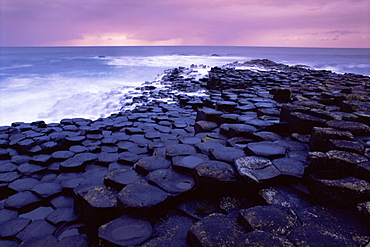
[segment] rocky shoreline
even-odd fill
[[[170,69],[158,84],[146,83],[132,99],[133,108],[95,121],[80,118],[64,119],[57,123],[46,124],[42,121],[0,127],[0,246],[74,246],[78,247],[87,246],[367,246],[370,241],[370,78],[366,76],[310,69],[304,66],[289,66],[266,60],[255,60],[243,63],[234,63],[210,70],[207,77],[197,77],[197,71],[205,66]]]

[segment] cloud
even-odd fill
[[[158,45],[162,44],[187,45],[259,45],[284,46],[284,37],[302,36],[303,33],[318,33],[325,36],[332,35],[326,32],[341,31],[345,33],[335,33],[339,35],[358,36],[367,30],[369,19],[368,7],[369,3],[363,0],[307,0],[195,0],[191,1],[183,0],[91,0],[87,1],[61,0],[48,1],[42,0],[2,0],[0,4],[2,11],[0,29],[2,45],[112,45]],[[296,43],[287,43],[286,45],[302,46],[308,43],[296,38]],[[313,37],[306,35],[306,39]]]

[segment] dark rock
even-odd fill
[[[194,147],[190,145],[184,144],[177,144],[173,145],[166,147],[166,152],[167,156],[172,157],[182,155],[193,155],[197,153]]]
[[[90,164],[97,159],[98,156],[96,154],[90,153],[79,153],[74,156],[60,163],[60,169],[65,172],[71,172],[82,171],[88,163],[89,164]]]
[[[188,231],[194,223],[194,219],[182,215],[172,214],[167,216],[159,222],[154,226],[154,235],[156,236],[140,246],[146,247],[153,246],[168,246],[187,247],[187,239],[186,241]]]
[[[304,226],[307,226],[309,231],[305,237],[310,239],[307,243],[314,241],[312,246],[317,246],[313,244],[317,241],[311,237],[316,235],[312,230],[316,230],[318,239],[323,239],[328,238],[326,243],[331,244],[332,242],[336,244],[336,240],[341,240],[348,241],[353,244],[353,240],[356,244],[356,246],[365,246],[370,240],[369,230],[363,222],[352,211],[327,208],[315,205],[310,207],[305,208],[297,212],[298,215]],[[305,227],[301,230],[298,226],[298,232],[306,232]],[[288,238],[293,239],[290,235]],[[294,234],[295,230],[291,233]]]
[[[17,247],[19,246],[19,242],[15,240],[1,240],[0,238],[0,246],[5,247]]]
[[[35,195],[32,192],[28,191],[24,191],[15,194],[11,196],[6,199],[4,205],[6,208],[15,209],[19,211],[21,213],[27,212],[41,205],[41,200]]]
[[[225,162],[232,163],[237,159],[241,157],[245,156],[245,152],[242,150],[237,148],[229,147],[223,147],[221,148],[211,149],[209,155],[211,159]]]
[[[367,181],[352,177],[348,177],[343,173],[335,171],[329,171],[327,170],[318,172],[310,176],[308,187],[310,191],[321,203],[332,206],[344,208],[351,207],[355,207],[358,203],[370,200],[370,185]]]
[[[32,175],[32,174],[40,172],[46,170],[46,167],[38,165],[27,163],[23,163],[22,165],[18,166],[18,168],[17,170],[24,175]]]
[[[133,165],[143,157],[144,156],[136,154],[129,152],[124,152],[120,153],[120,154],[117,162],[121,164],[128,165]]]
[[[48,183],[40,183],[34,186],[31,190],[33,192],[34,192],[43,198],[47,198],[53,196],[55,196],[61,193],[62,191],[62,187],[60,183],[50,182]]]
[[[286,148],[274,142],[264,141],[260,142],[255,142],[247,144],[245,150],[246,154],[253,155],[261,156],[271,158],[276,158],[285,156]]]
[[[335,128],[340,130],[347,131],[351,132],[353,135],[358,136],[363,136],[370,135],[370,127],[367,125],[362,123],[350,121],[336,120],[332,120],[327,122],[326,123],[326,124],[328,127]]]
[[[333,169],[341,171],[347,171],[351,173],[352,173],[356,166],[356,164],[357,164],[369,161],[368,160],[365,156],[354,153],[343,151],[336,150],[332,150],[326,153],[328,157],[328,168],[326,169]]]
[[[238,237],[239,237],[245,233],[244,229],[237,222],[230,218],[225,215],[216,213],[217,214],[212,214],[197,222],[191,227],[187,237],[188,241],[191,246],[234,246]]]
[[[272,162],[275,167],[279,170],[281,174],[285,176],[290,177],[302,178],[305,170],[305,163],[302,161],[296,159],[290,158],[277,158],[279,159],[274,159]]]
[[[157,205],[165,201],[169,195],[165,192],[159,188],[155,186],[150,184],[145,180],[139,180],[127,185],[119,192],[118,197],[118,205],[120,209],[124,211],[131,210],[135,211],[136,210],[144,210],[144,212],[148,210],[152,207]]]
[[[7,183],[11,182],[15,180],[21,176],[22,175],[17,172],[7,172],[3,173],[0,173],[0,183]]]
[[[134,164],[134,169],[139,173],[145,176],[152,171],[154,171],[160,169],[165,169],[170,167],[171,164],[172,163],[164,158],[157,156],[152,156],[150,157],[146,157],[141,159]]]
[[[328,150],[338,150],[356,153],[359,154],[363,154],[364,152],[365,146],[359,142],[355,141],[341,140],[329,139],[328,144]]]
[[[309,146],[312,152],[313,151],[318,151],[325,152],[330,150],[328,148],[329,144],[329,140],[335,139],[338,140],[353,140],[353,136],[351,132],[347,131],[339,130],[331,128],[314,127],[312,131],[311,137],[309,142]]]
[[[17,218],[19,217],[2,222],[0,225],[0,236],[3,237],[13,237],[16,235],[25,228],[31,223],[31,220],[30,219],[22,218]]]
[[[60,197],[53,198],[51,201],[51,203],[54,207],[55,208],[73,207],[74,205],[74,199],[72,197],[66,196],[58,196]]]
[[[98,236],[100,241],[103,246],[135,246],[140,244],[148,239],[152,234],[152,227],[149,222],[145,220],[124,215],[110,222],[101,226],[99,230]]]
[[[73,208],[64,207],[62,208],[58,208],[46,216],[46,220],[50,222],[55,225],[56,225],[62,222],[71,222],[77,219],[77,216],[73,209]]]
[[[119,169],[111,172],[104,177],[104,184],[108,186],[116,189],[119,190],[123,189],[126,185],[140,179],[143,179],[144,177],[132,169]]]
[[[195,167],[193,172],[194,178],[198,186],[205,190],[210,192],[207,193],[211,193],[215,192],[218,193],[223,192],[226,190],[233,190],[234,186],[235,186],[237,181],[236,176],[234,169],[230,164],[219,161],[208,161],[199,164]]]
[[[217,128],[218,126],[218,124],[214,122],[206,121],[200,120],[202,121],[199,121],[195,122],[194,127],[195,133],[209,132]]]
[[[117,217],[118,216],[117,203],[117,196],[118,192],[110,188],[103,185],[97,185],[95,186],[91,186],[83,187],[77,190],[75,202],[75,208],[81,215],[85,222],[87,226],[87,234],[91,237],[95,237],[97,233],[99,226]]]
[[[286,238],[285,237],[274,234],[259,230],[255,230],[244,235],[239,238],[235,246],[236,247],[242,247],[249,246],[253,247],[266,246],[287,247],[291,247],[295,246],[293,243]]]
[[[241,209],[239,212],[239,218],[243,225],[248,231],[253,230],[260,230],[271,233],[285,236],[291,232],[295,227],[299,225],[299,221],[297,215],[293,210],[289,209],[283,209],[268,205],[264,205],[262,206],[257,206],[246,209]]]
[[[257,139],[257,141],[272,141],[281,140],[282,138],[281,136],[273,132],[265,131],[261,131],[253,133],[254,138],[252,139]]]
[[[160,169],[149,173],[146,178],[148,181],[153,183],[164,190],[165,191],[171,194],[178,194],[191,190],[195,183],[193,177],[176,172],[171,169]]]
[[[70,151],[57,151],[53,153],[51,154],[53,155],[51,155],[54,160],[60,162],[70,158],[74,155],[74,152]]]
[[[203,142],[198,144],[197,143],[196,148],[202,153],[208,155],[210,150],[213,149],[215,149],[220,148],[225,146],[217,142]]]
[[[289,88],[279,87],[281,88],[277,88],[275,91],[273,99],[277,101],[284,102],[290,102],[291,100],[292,94],[292,90],[293,89]]]
[[[57,238],[56,238],[52,235],[46,235],[44,236],[38,236],[29,238],[22,242],[23,243],[19,246],[30,247],[40,247],[57,246],[59,243]]]
[[[305,208],[312,205],[308,195],[303,192],[292,187],[284,186],[274,186],[264,189],[260,190],[259,193],[263,198],[267,204],[277,207],[289,208],[296,209],[300,209]]]
[[[295,246],[341,246],[346,247],[351,246],[353,247],[358,246],[355,242],[348,238],[336,232],[331,231],[328,229],[320,226],[302,225],[304,226],[299,226],[295,229],[288,235],[288,239],[293,242]]]
[[[49,213],[53,212],[54,209],[50,207],[45,207],[41,206],[31,211],[20,215],[20,217],[25,218],[27,218],[33,221],[36,220],[43,220]]]
[[[312,131],[313,127],[323,127],[325,124],[326,120],[306,113],[296,112],[292,112],[287,120],[290,132],[305,133],[309,133]]]
[[[62,247],[66,246],[73,247],[88,247],[89,245],[89,241],[85,234],[83,235],[79,234],[81,235],[69,236],[65,237],[61,239],[59,243],[54,246],[57,247]]]
[[[0,224],[1,224],[6,221],[17,218],[18,216],[18,212],[15,210],[4,209],[0,209]]]
[[[254,183],[261,183],[265,181],[276,177],[281,174],[279,170],[275,167],[269,159],[261,157],[253,156],[249,156],[247,157],[243,157],[235,160],[235,166],[239,176],[245,180],[249,183],[253,182]]]
[[[32,238],[39,237],[44,237],[53,234],[56,229],[57,228],[44,220],[34,220],[36,221],[32,221],[29,225],[16,235],[16,237],[20,239],[24,242],[25,242]]]
[[[191,172],[197,165],[208,160],[208,157],[205,155],[199,154],[195,154],[197,155],[181,156],[177,156],[172,158],[172,163],[173,169],[175,169],[179,171]]]

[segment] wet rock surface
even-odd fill
[[[93,120],[78,118],[64,119],[57,123],[47,124],[41,121],[30,123],[14,123],[10,126],[0,127],[0,246],[238,246],[367,246],[370,242],[370,101],[369,77],[351,74],[336,74],[329,71],[313,70],[297,66],[292,67],[267,60],[258,60],[242,63],[235,63],[210,69],[207,77],[199,79],[196,75],[197,66],[168,70],[160,81],[146,84],[132,100],[136,106],[104,118]],[[204,90],[203,95],[187,94]]]

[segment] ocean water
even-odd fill
[[[276,62],[290,65],[301,64],[307,65],[314,69],[320,69],[331,70],[338,73],[350,73],[370,75],[370,49],[302,48],[250,47],[188,47],[183,47],[0,47],[0,126],[9,125],[14,122],[32,122],[38,120],[43,120],[48,123],[57,122],[64,118],[82,117],[92,119],[106,117],[115,112],[119,111],[126,102],[126,96],[136,88],[146,81],[158,81],[165,70],[182,66],[187,67],[193,64],[197,65],[218,66],[237,61],[241,62],[253,59],[269,59]]]

